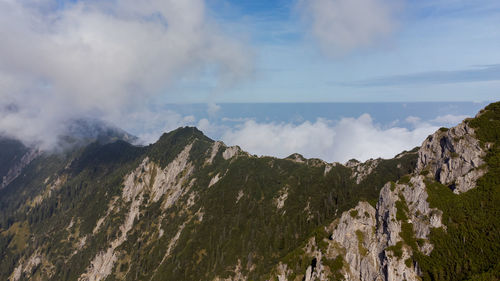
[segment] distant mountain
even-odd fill
[[[76,144],[84,145],[96,141],[104,144],[113,142],[118,140],[122,140],[130,143],[134,143],[138,141],[138,138],[117,127],[97,119],[75,119],[68,122],[64,131],[60,136],[61,141],[61,145]]]
[[[442,128],[424,141],[421,147],[398,155],[392,159],[373,159],[362,163],[353,159],[345,164],[330,163],[293,154],[286,158],[258,157],[209,138],[196,128],[186,127],[164,134],[156,143],[145,147],[134,146],[128,142],[132,137],[120,130],[96,129],[93,123],[76,122],[75,131],[67,136],[68,142],[86,140],[79,148],[57,153],[38,152],[30,155],[30,161],[20,161],[30,150],[14,140],[0,141],[0,172],[3,178],[13,170],[17,170],[0,191],[0,280],[335,280],[498,280],[500,276],[500,125],[500,102],[488,106],[473,119],[468,119],[452,129]]]
[[[30,153],[30,149],[23,145],[20,141],[13,139],[5,137],[0,137],[0,189],[4,187],[13,180],[24,167],[23,163],[28,162]]]
[[[128,133],[121,129],[96,119],[75,119],[68,122],[62,134],[58,136],[58,143],[53,149],[56,154],[62,151],[68,155],[94,142],[101,144],[111,143],[119,140],[131,143],[137,142],[138,138]],[[21,171],[37,157],[43,154],[36,145],[27,146],[20,141],[10,137],[0,135],[0,189],[4,188],[13,180],[20,175]]]

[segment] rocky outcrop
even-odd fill
[[[365,202],[361,202],[354,208],[343,213],[341,217],[326,228],[329,238],[324,240],[327,244],[326,249],[318,249],[313,237],[304,249],[308,257],[314,257],[314,266],[309,266],[304,274],[304,280],[329,280],[329,270],[322,265],[322,257],[331,260],[341,256],[344,263],[341,273],[345,280],[392,280],[420,280],[417,267],[412,263],[408,266],[408,261],[412,258],[413,250],[409,241],[405,241],[402,236],[402,225],[410,226],[416,239],[420,241],[418,250],[425,254],[430,254],[433,248],[427,239],[431,228],[442,227],[441,221],[442,211],[429,207],[423,176],[418,175],[409,179],[408,183],[388,183],[382,188],[376,208]],[[285,280],[290,273],[285,264],[281,264],[276,270],[278,279]],[[404,213],[403,220],[400,213]]]
[[[210,187],[217,183],[221,178],[219,173],[217,173],[210,181],[208,187]]]
[[[146,158],[137,169],[125,177],[122,198],[126,203],[130,202],[128,213],[126,214],[124,223],[119,227],[121,235],[112,241],[106,251],[99,252],[94,258],[84,274],[79,277],[78,281],[94,281],[103,280],[112,273],[114,265],[118,258],[115,249],[123,244],[128,238],[127,234],[132,229],[134,222],[138,217],[139,213],[139,209],[143,201],[143,193],[147,182],[142,179],[143,172],[148,164],[148,159]],[[114,205],[110,205],[105,217],[110,213]],[[94,230],[99,230],[99,224],[103,224],[100,219]]]
[[[277,275],[278,281],[286,281],[288,276],[292,273],[292,269],[291,271],[286,264],[280,262],[277,267]]]
[[[230,147],[226,147],[222,155],[225,160],[228,160],[239,154],[241,151],[241,149],[237,146],[232,146]]]
[[[20,262],[19,264],[14,270],[12,274],[9,279],[9,281],[17,281],[21,279],[22,274],[29,278],[34,268],[41,264],[43,256],[37,251],[30,256],[26,262]]]
[[[139,217],[140,210],[147,192],[150,201],[145,203],[153,203],[163,199],[162,209],[166,209],[173,205],[180,197],[186,193],[192,183],[186,185],[186,180],[191,174],[193,170],[193,166],[189,161],[189,153],[193,145],[189,143],[176,158],[163,169],[146,157],[139,166],[125,177],[124,184],[121,197],[124,203],[128,205],[128,210],[123,224],[119,226],[119,230],[120,235],[110,243],[106,251],[99,252],[94,258],[84,274],[82,274],[78,280],[83,281],[96,281],[105,279],[111,274],[114,266],[118,258],[118,254],[114,251],[128,239],[128,232],[132,230],[135,222]],[[116,198],[108,207],[106,214],[98,220],[93,232],[94,236],[100,229],[100,227],[110,214],[116,207]],[[177,240],[185,225],[181,225],[178,233],[173,237],[166,256],[168,256],[171,250],[175,245]],[[161,229],[161,223],[158,227]]]
[[[342,255],[348,266],[344,271],[344,278],[351,280],[376,280],[379,276],[379,267],[378,256],[379,252],[377,244],[375,229],[376,224],[375,215],[375,210],[372,206],[365,202],[360,202],[356,207],[348,212],[344,212],[339,221],[332,224],[329,228],[331,232],[329,247],[326,254],[333,256]]]
[[[187,191],[184,187],[184,181],[190,176],[193,171],[193,166],[189,161],[189,154],[192,148],[192,144],[186,146],[178,156],[162,170],[157,166],[155,164],[156,171],[151,176],[152,180],[151,186],[152,202],[156,202],[166,194],[168,195],[163,205],[165,209],[173,205],[177,199]]]
[[[208,159],[206,159],[205,164],[212,164],[215,157],[219,151],[220,148],[224,146],[223,142],[217,141],[212,144],[212,147],[210,151],[210,155]]]
[[[283,208],[286,200],[287,200],[288,196],[288,186],[285,186],[279,190],[279,196],[274,199],[274,203],[275,203],[277,209],[279,210]]]
[[[348,161],[345,165],[353,170],[351,178],[355,179],[357,184],[360,184],[367,176],[371,174],[378,165],[380,163],[381,159],[370,159],[363,163],[360,162],[354,159]]]
[[[420,173],[427,171],[431,173],[437,181],[454,189],[455,194],[465,192],[475,187],[475,182],[487,172],[483,165],[485,162],[482,158],[486,155],[486,151],[481,147],[480,143],[474,136],[474,129],[469,126],[465,121],[457,126],[450,129],[441,129],[426,139],[419,150],[419,159],[416,172]]]
[[[375,281],[420,280],[418,264],[412,259],[415,250],[425,255],[430,255],[434,247],[428,239],[432,228],[447,228],[441,223],[443,211],[429,206],[426,182],[434,180],[451,187],[455,193],[465,192],[475,187],[477,180],[486,173],[483,157],[490,144],[481,145],[474,135],[474,130],[464,122],[451,129],[441,129],[426,139],[418,151],[418,163],[413,173],[402,178],[397,183],[389,182],[381,189],[376,208],[365,202],[360,202],[356,207],[345,212],[325,229],[330,237],[321,242],[327,243],[326,249],[318,249],[313,237],[303,249],[308,258],[314,257],[314,266],[309,266],[305,272],[298,273],[303,275],[305,280],[328,280],[328,269],[322,268],[321,259],[333,260],[340,256],[344,262],[339,272],[345,280],[371,280]],[[353,170],[352,176],[358,184],[377,167],[379,160],[370,160],[364,163],[351,159],[345,165]],[[280,280],[287,280],[292,274],[287,264],[280,263],[274,270],[276,277]]]
[[[416,176],[411,178],[409,182],[401,184],[389,183],[383,187],[377,207],[377,212],[376,239],[378,246],[380,261],[380,274],[385,278],[382,280],[420,280],[418,276],[418,269],[413,266],[413,264],[408,265],[408,261],[416,249],[412,248],[414,241],[409,241],[402,233],[404,227],[415,237],[411,240],[420,239],[422,245],[417,245],[422,253],[426,254],[430,254],[433,246],[428,242],[428,236],[430,232],[430,228],[437,227],[442,227],[441,222],[442,212],[436,209],[431,209],[427,201],[427,194],[423,176]]]
[[[295,153],[293,154],[292,154],[285,159],[290,160],[297,163],[304,163],[308,160],[304,158],[301,154]]]

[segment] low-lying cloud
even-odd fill
[[[296,125],[288,123],[260,123],[250,120],[238,126],[223,133],[222,140],[231,145],[238,145],[248,152],[259,155],[266,155],[284,157],[296,152],[303,154],[306,158],[318,158],[329,161],[345,162],[353,158],[363,161],[372,158],[390,158],[403,151],[408,150],[420,145],[426,137],[440,127],[423,122],[413,122],[414,129],[399,127],[385,128],[375,123],[369,114],[364,114],[356,118],[344,118],[336,122],[323,119],[319,119],[314,122],[306,122]]]
[[[0,95],[0,134],[5,134],[42,147],[50,147],[61,131],[65,120],[89,116],[106,119],[122,127],[127,118],[142,110],[148,110],[145,104],[168,99],[163,96],[172,94],[177,81],[186,76],[190,78],[209,74],[218,83],[229,84],[244,78],[252,70],[252,63],[245,46],[222,32],[207,14],[204,0],[148,0],[138,3],[132,0],[110,1],[20,1],[0,0],[0,7]]]
[[[298,9],[308,25],[312,36],[319,44],[322,51],[328,55],[335,56],[343,55],[355,49],[370,46],[389,35],[397,27],[397,22],[394,15],[399,5],[397,0],[298,0]]]

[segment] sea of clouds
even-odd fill
[[[224,121],[197,117],[172,110],[154,111],[151,106],[180,94],[179,85],[187,81],[207,81],[207,76],[216,89],[223,89],[244,81],[255,72],[253,46],[234,34],[227,34],[208,9],[204,0],[146,0],[139,2],[131,0],[109,1],[54,1],[48,0],[28,1],[0,0],[0,134],[22,140],[26,145],[35,145],[42,149],[52,149],[71,121],[80,118],[100,119],[132,132],[138,131],[143,143],[154,142],[161,133],[185,125],[196,125],[209,135],[232,145],[239,145],[253,154],[283,157],[295,152],[331,161],[345,161],[351,158],[364,159],[379,157],[391,157],[403,150],[419,145],[426,136],[447,122],[456,123],[464,116],[444,115],[432,122],[409,118],[411,126],[379,124],[368,114],[345,118],[331,119],[322,118],[302,122],[274,121],[265,122],[252,119],[242,119],[230,126]],[[300,0],[295,2],[296,10],[307,27],[306,32],[327,56],[337,57],[357,48],[367,47],[388,36],[397,26],[395,15],[400,6],[396,0]],[[209,116],[214,114],[221,108],[214,103],[208,103]]]

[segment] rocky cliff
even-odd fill
[[[487,269],[487,273],[477,274],[466,273],[457,276],[467,276],[481,280],[498,280],[499,276],[500,255],[496,252],[498,248],[498,235],[491,236],[490,230],[498,232],[499,220],[497,216],[500,184],[498,180],[498,138],[500,134],[499,103],[488,106],[473,119],[469,119],[450,129],[442,128],[427,138],[418,150],[418,160],[414,171],[395,182],[388,182],[382,189],[375,207],[362,201],[355,207],[342,213],[341,217],[322,229],[323,235],[311,237],[307,245],[301,248],[302,258],[313,262],[301,271],[286,270],[290,265],[281,262],[272,273],[279,280],[300,280],[301,276],[305,280],[423,280],[459,280],[429,267],[429,261],[433,260],[432,253],[436,242],[444,243],[452,234],[447,234],[447,226],[454,222],[452,216],[461,214],[447,213],[447,221],[443,223],[443,210],[432,206],[430,202],[453,200],[461,204],[470,204],[473,199],[461,194],[477,187],[478,181],[482,179],[479,193],[487,189],[492,198],[482,198],[481,208],[485,208],[488,203],[495,206],[488,210],[482,210],[493,224],[486,230],[476,226],[473,239],[490,241],[482,245],[494,249],[489,258],[491,263],[483,266]],[[347,165],[356,169],[354,175],[362,175],[359,162],[351,161]],[[458,233],[462,239],[456,247],[466,244],[467,233]],[[460,272],[464,270],[457,261],[457,267],[450,270]],[[468,223],[478,218],[470,217],[462,220]],[[437,240],[433,233],[440,233],[443,240]],[[371,168],[374,162],[369,161],[363,165]],[[432,191],[434,199],[430,200],[428,191]],[[475,130],[480,130],[482,135],[477,135]],[[464,208],[459,205],[449,209]],[[447,197],[436,197],[444,193]],[[436,189],[443,193],[436,195]],[[496,169],[489,173],[487,169]]]

